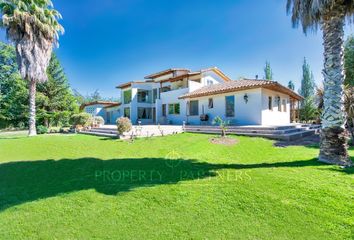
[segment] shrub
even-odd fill
[[[38,126],[37,127],[37,134],[44,134],[48,133],[48,128],[46,126],[40,125]]]
[[[97,125],[103,125],[104,124],[104,120],[103,117],[99,116],[95,116],[93,119],[93,123]]]
[[[23,122],[19,122],[17,125],[18,129],[23,130],[21,129],[25,129],[25,123]]]
[[[125,132],[129,132],[132,128],[132,124],[129,118],[123,117],[122,117],[117,120],[117,129],[119,134],[121,135]]]
[[[66,134],[71,132],[71,128],[69,127],[64,127],[60,128],[60,133],[62,133]]]
[[[49,129],[49,133],[60,133],[60,127],[50,127]]]
[[[91,125],[92,121],[92,116],[90,114],[83,112],[82,113],[74,114],[72,115],[71,119],[71,123],[75,126],[79,125],[83,126],[87,126]]]

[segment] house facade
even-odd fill
[[[285,125],[292,122],[290,117],[296,102],[303,98],[291,90],[274,81],[249,79],[237,80],[232,80],[217,68],[210,68],[197,71],[191,71],[187,69],[176,68],[163,71],[146,76],[144,81],[135,81],[122,84],[117,87],[121,93],[121,104],[112,109],[108,107],[111,113],[107,116],[107,111],[103,114],[106,122],[114,123],[116,119],[122,116],[130,118],[133,124],[191,124],[195,125],[200,124],[212,124],[213,119],[217,116],[229,121],[233,125]]]

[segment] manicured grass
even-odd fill
[[[239,144],[232,146],[213,145],[208,141],[211,135],[180,134],[161,138],[141,139],[132,143],[83,135],[23,137],[13,136],[0,137],[0,239],[90,239],[95,238],[118,239],[351,239],[353,235],[354,202],[353,198],[354,176],[353,168],[344,170],[336,166],[323,165],[315,161],[319,150],[315,147],[295,147],[281,148],[273,147],[273,142],[259,138],[237,137]],[[354,157],[354,148],[350,152]]]

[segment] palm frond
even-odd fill
[[[349,19],[354,19],[353,15],[354,11],[354,0],[288,0],[286,5],[287,11],[291,16],[293,27],[297,27],[301,24],[305,33],[310,29],[316,31],[318,28],[324,16],[329,13],[335,8],[341,7],[343,10],[343,15]]]

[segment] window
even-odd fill
[[[283,99],[282,102],[282,110],[283,112],[287,112],[287,104],[285,99]]]
[[[123,100],[124,104],[129,104],[131,102],[132,96],[132,90],[126,90],[128,91],[124,91],[123,96],[125,97],[123,97],[124,99]]]
[[[281,101],[280,97],[277,97],[276,99],[277,103],[278,111],[281,112]]]
[[[162,116],[166,117],[167,113],[166,115],[166,104],[163,104],[162,107]]]
[[[269,110],[273,110],[272,103],[272,98],[270,95],[268,98],[268,108]]]
[[[156,99],[158,98],[158,94],[157,89],[153,89],[153,103],[156,103]]]
[[[199,115],[199,101],[197,100],[193,100],[195,101],[190,101],[189,108],[189,112],[190,116],[195,116]]]
[[[171,87],[169,86],[165,86],[167,87],[162,87],[161,90],[161,92],[166,92],[171,91]]]
[[[180,113],[180,104],[178,103],[176,104],[169,104],[168,107],[169,114],[172,115],[172,114],[179,115]]]
[[[128,107],[129,108],[124,108],[124,117],[130,118],[130,108]]]
[[[152,91],[146,90],[138,89],[137,96],[139,104],[140,103],[151,103],[152,98],[151,94],[152,96]]]
[[[207,81],[207,86],[213,85],[213,81],[209,79]]]
[[[225,97],[226,105],[226,117],[234,117],[235,115],[235,97],[233,96],[227,96]]]
[[[140,108],[139,106],[138,111],[138,119],[152,119],[152,108]]]
[[[208,108],[211,109],[214,107],[213,104],[213,98],[209,98],[208,101]]]

